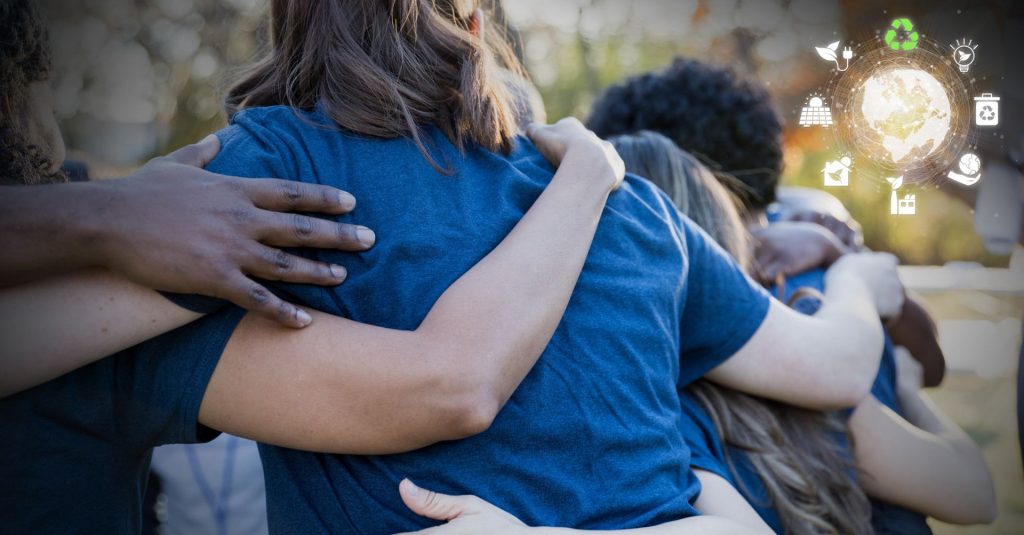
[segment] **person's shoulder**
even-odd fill
[[[229,125],[218,134],[222,141],[246,140],[250,142],[269,142],[276,138],[280,141],[295,140],[332,129],[330,124],[318,111],[305,111],[282,105],[277,106],[255,107],[242,110],[231,116]]]
[[[269,106],[243,109],[230,118],[230,124],[216,133],[221,143],[221,150],[218,156],[206,169],[214,172],[236,176],[258,178],[262,177],[292,179],[298,180],[303,177],[309,160],[308,147],[319,146],[314,138],[324,135],[329,129],[315,112],[302,111],[286,106]]]
[[[626,173],[621,188],[610,198],[610,202],[614,202],[617,197],[634,212],[642,212],[670,224],[677,229],[681,229],[683,216],[679,212],[670,198],[659,188],[653,183],[647,179],[631,173]]]

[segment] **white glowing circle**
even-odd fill
[[[809,102],[809,106],[814,108],[818,108],[823,106],[823,101],[821,98],[817,97],[812,97]]]
[[[972,153],[966,153],[959,159],[959,166],[962,173],[969,175],[973,175],[977,174],[981,166],[980,158],[976,155]]]
[[[894,164],[906,164],[919,161],[936,151],[950,133],[951,111],[950,99],[943,85],[930,74],[922,70],[910,68],[894,68],[873,74],[862,85],[861,114],[866,126],[866,135],[881,147],[884,155]]]

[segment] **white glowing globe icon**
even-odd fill
[[[920,69],[906,68],[893,68],[873,74],[861,86],[861,118],[864,128],[860,133],[869,146],[877,148],[877,156],[889,160],[891,164],[901,165],[919,162],[940,148],[950,131],[952,113],[950,99],[943,85],[930,74]]]
[[[971,153],[967,153],[960,158],[959,163],[960,171],[966,175],[977,175],[980,170],[981,166],[980,158],[976,155]]]

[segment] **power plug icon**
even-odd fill
[[[839,61],[838,48],[841,41],[836,41],[824,47],[815,47],[816,51],[821,58],[835,64],[837,71],[844,72],[849,68],[850,61],[854,56],[854,52],[850,46],[845,46],[841,56],[845,61],[845,65],[840,66]]]
[[[854,55],[852,48],[847,46],[843,49],[842,57],[846,60],[845,65],[841,69],[839,66],[838,61],[836,61],[837,70],[840,72],[845,72],[849,68],[849,64]]]

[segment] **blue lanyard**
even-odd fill
[[[194,445],[185,445],[186,452],[191,470],[207,504],[210,508],[216,522],[218,535],[227,535],[227,520],[233,475],[234,461],[238,438],[233,436],[227,436],[227,442],[222,473],[222,480],[219,497],[215,496],[214,492],[202,471]]]

